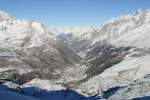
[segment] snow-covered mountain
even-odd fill
[[[23,83],[31,80],[35,78],[50,79],[54,80],[57,79],[64,79],[65,75],[64,74],[66,69],[71,68],[77,67],[77,65],[81,62],[79,61],[80,57],[77,55],[66,46],[65,46],[63,42],[45,26],[39,22],[27,20],[20,20],[13,18],[9,18],[8,14],[3,12],[1,15],[0,19],[2,19],[0,23],[0,65],[1,73],[0,77],[3,78],[16,81]],[[3,19],[7,15],[8,19]]]
[[[146,10],[139,10],[131,14],[125,16],[121,16],[117,18],[113,18],[105,23],[99,26],[94,26],[85,28],[75,27],[48,27],[39,22],[31,20],[19,20],[2,11],[0,13],[0,76],[1,80],[10,81],[14,83],[20,84],[19,87],[22,88],[30,87],[34,87],[49,91],[70,89],[75,91],[83,95],[88,96],[99,95],[100,98],[111,100],[130,99],[134,98],[139,97],[149,96],[150,84],[149,82],[150,78],[148,77],[150,73],[149,67],[150,63],[150,19],[150,9]]]
[[[76,35],[72,34],[64,34],[60,35],[65,39],[63,40],[68,41],[68,43],[69,47],[81,57],[83,58],[86,63],[87,69],[86,71],[87,77],[79,87],[82,91],[82,93],[95,94],[99,91],[103,91],[112,87],[119,85],[132,83],[132,82],[142,78],[149,74],[150,73],[149,68],[150,62],[149,64],[150,56],[150,32],[149,28],[150,24],[150,11],[149,9],[147,10],[139,10],[131,14],[125,16],[121,16],[117,18],[113,18],[102,25],[98,27],[93,27],[93,30],[88,32],[88,31],[84,33],[77,37]]]

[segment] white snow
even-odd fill
[[[145,55],[147,56],[138,57],[134,58],[126,59],[120,63],[108,69],[101,74],[102,77],[111,77],[109,76],[124,78],[124,79],[126,78],[131,80],[135,80],[141,78],[150,73],[150,70],[147,69],[149,69],[150,61],[150,55]]]
[[[60,84],[56,84],[56,82],[48,80],[36,79],[34,79],[29,82],[23,85],[22,88],[31,87],[35,87],[41,89],[48,90],[46,91],[59,90],[63,90],[67,89]]]

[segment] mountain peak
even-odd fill
[[[10,15],[7,13],[3,11],[0,11],[0,18],[2,19],[6,19],[10,18]]]

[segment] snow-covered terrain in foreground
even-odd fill
[[[27,95],[20,94],[14,91],[8,90],[10,89],[3,85],[0,85],[0,99],[3,100],[39,100],[30,96],[25,96]]]
[[[149,100],[150,98],[149,93],[150,95],[149,89],[150,88],[148,88],[150,84],[149,83],[150,81],[145,79],[145,80],[141,82],[141,80],[140,80],[129,85],[116,86],[108,89],[108,90],[102,92],[104,93],[92,96],[84,96],[72,90],[52,90],[48,91],[44,89],[42,89],[35,87],[28,87],[24,88],[14,83],[9,82],[0,85],[0,96],[2,100],[127,100],[128,97],[131,100]],[[144,84],[144,88],[143,86]]]
[[[27,88],[20,87],[16,84],[12,83],[8,82],[10,83],[1,84],[0,87],[0,96],[2,100],[96,100],[100,97],[96,96],[86,97],[72,90],[52,90],[48,91],[43,89],[39,89],[38,87],[25,87]]]

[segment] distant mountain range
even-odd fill
[[[133,13],[128,15],[122,16],[109,20],[103,24],[98,26],[84,27],[50,27],[46,26],[39,22],[32,20],[20,20],[13,17],[6,13],[7,12],[0,11],[0,79],[7,83],[7,82],[11,82],[19,85],[20,88],[31,87],[35,87],[49,91],[58,90],[63,90],[68,89],[76,91],[81,94],[87,96],[99,95],[102,99],[115,100],[129,99],[147,96],[150,96],[150,77],[149,79],[150,71],[150,13],[150,9],[146,10],[139,10]]]

